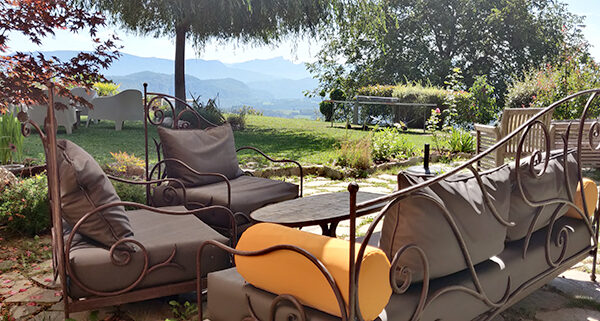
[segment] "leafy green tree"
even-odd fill
[[[586,45],[580,29],[581,18],[569,12],[565,4],[551,0],[382,0],[366,4],[346,4],[351,8],[337,14],[338,26],[325,38],[329,40],[320,53],[317,61],[308,66],[312,73],[320,79],[322,88],[333,88],[341,83],[351,88],[343,88],[348,94],[354,88],[375,84],[394,84],[411,80],[429,79],[433,85],[442,86],[454,67],[463,70],[464,80],[468,88],[473,84],[476,75],[487,75],[489,83],[496,88],[496,93],[501,98],[512,75],[547,62],[556,60],[564,46]]]
[[[331,13],[329,1],[325,0],[78,0],[108,13],[124,27],[141,35],[166,36],[175,36],[175,96],[185,100],[185,40],[192,40],[196,48],[200,50],[209,39],[225,40],[233,38],[245,43],[260,43],[264,44],[279,40],[287,34],[314,34]]]

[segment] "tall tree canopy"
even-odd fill
[[[311,72],[320,79],[322,88],[327,90],[333,87],[345,87],[349,89],[371,84],[393,84],[407,80],[428,80],[435,85],[442,85],[454,67],[462,68],[466,83],[470,85],[476,75],[486,75],[499,93],[504,93],[507,83],[513,75],[540,64],[554,61],[565,46],[586,45],[578,27],[582,18],[568,12],[566,6],[554,0],[376,0],[369,4],[370,9],[350,10],[340,13],[338,28],[332,31],[316,62],[308,66]]]
[[[165,36],[174,36],[176,45],[175,54],[175,93],[178,98],[185,99],[185,39],[191,39],[197,48],[201,48],[209,38],[222,40],[234,38],[244,42],[252,42],[267,43],[276,40],[289,33],[298,34],[305,32],[314,33],[330,12],[329,3],[325,0],[81,0],[89,5],[108,12],[126,28],[142,35]]]
[[[100,12],[89,12],[81,8],[73,7],[65,0],[7,0],[0,2],[0,112],[4,112],[9,105],[40,103],[45,103],[46,97],[43,91],[43,85],[48,81],[53,80],[59,93],[85,103],[85,101],[72,96],[66,87],[77,85],[91,87],[94,81],[105,80],[99,71],[103,68],[108,67],[113,60],[119,56],[114,38],[102,41],[96,37],[97,28],[104,25],[105,20]],[[10,35],[21,34],[29,38],[31,42],[40,45],[44,37],[54,34],[54,30],[65,29],[75,33],[86,29],[96,44],[95,50],[91,52],[82,52],[68,61],[62,61],[56,57],[47,57],[41,53],[36,54],[19,52],[17,47],[15,53],[9,55]]]

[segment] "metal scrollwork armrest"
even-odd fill
[[[182,184],[179,180],[171,178],[158,179],[154,180],[141,181],[122,178],[107,174],[107,177],[112,180],[119,182],[135,185],[146,185],[159,184],[165,182],[171,181],[178,182]]]
[[[231,206],[231,184],[228,178],[224,175],[220,173],[216,173],[202,172],[197,171],[184,162],[178,159],[172,158],[165,158],[154,165],[148,177],[152,177],[154,173],[162,164],[166,164],[167,162],[171,162],[176,163],[182,166],[192,174],[199,176],[207,176],[216,177],[225,182],[227,187],[227,207],[230,208]],[[179,180],[178,182],[183,186],[183,182],[182,184]],[[185,191],[185,187],[183,190]]]
[[[87,213],[75,224],[65,244],[66,267],[71,281],[85,291],[98,296],[112,296],[122,294],[132,290],[151,272],[164,266],[179,266],[175,263],[171,262],[175,254],[176,248],[174,244],[173,254],[163,262],[150,266],[149,263],[149,255],[143,244],[132,238],[124,238],[119,240],[110,247],[109,252],[112,264],[119,266],[123,266],[128,265],[131,261],[132,254],[125,250],[119,251],[121,246],[128,243],[137,245],[144,257],[144,267],[135,281],[124,288],[112,291],[105,291],[95,290],[87,286],[79,279],[71,265],[70,255],[74,236],[83,224],[92,216],[112,207],[121,206],[133,207],[150,211],[157,214],[168,215],[194,215],[218,209],[226,212],[229,216],[231,228],[231,242],[234,247],[237,242],[237,227],[234,214],[228,208],[221,206],[210,206],[192,210],[180,211],[168,210],[132,202],[115,202],[102,205]]]
[[[257,152],[268,160],[275,163],[292,163],[296,165],[299,169],[300,185],[300,195],[298,196],[302,197],[303,195],[303,169],[300,163],[294,160],[284,159],[277,160],[272,158],[257,148],[249,146],[244,146],[237,149],[236,153],[241,151],[244,150],[251,150]]]
[[[155,184],[158,186],[162,183],[167,182],[174,183],[177,187],[181,189],[182,193],[182,201],[183,205],[188,205],[187,196],[187,192],[184,184],[180,180],[173,178],[166,178],[153,180],[143,181],[131,180],[117,177],[107,174],[107,177],[112,180],[123,183],[134,185],[143,185],[147,186]],[[170,192],[176,195],[171,197],[177,197],[176,193],[172,187],[163,191],[164,197],[162,198],[167,198],[168,193]],[[147,199],[148,204],[150,204],[150,199]]]

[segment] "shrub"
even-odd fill
[[[452,129],[447,141],[448,147],[451,152],[457,152],[472,153],[475,149],[475,140],[473,136],[468,132],[461,129]]]
[[[247,110],[243,107],[241,108],[233,111],[233,113],[227,115],[227,117],[226,122],[229,123],[232,128],[232,130],[237,131],[241,131],[245,129],[246,127],[246,118]]]
[[[192,106],[195,111],[207,120],[214,124],[219,125],[223,124],[226,121],[221,111],[218,107],[216,103],[216,99],[209,99],[206,104],[203,105],[199,98],[200,97],[192,97],[193,99]],[[207,124],[200,124],[197,118],[192,114],[188,112],[182,115],[181,120],[189,122],[192,128],[204,128]]]
[[[362,139],[357,141],[350,141],[342,142],[340,148],[340,153],[337,160],[337,164],[344,167],[348,167],[359,170],[364,170],[369,169],[372,165],[372,154],[371,143],[370,138],[366,137]]]
[[[192,94],[192,100],[191,104],[188,104],[191,109],[210,122],[217,125],[221,125],[225,122],[225,118],[216,104],[216,99],[209,99],[204,105],[200,100],[200,96],[194,97]],[[188,123],[190,128],[206,128],[210,126],[191,112],[187,111],[180,114],[179,117],[179,121]],[[164,117],[174,119],[173,110],[169,103],[160,100],[156,100],[152,103],[159,105],[158,107],[163,111]],[[168,127],[172,125],[172,122],[166,121],[161,125]],[[176,104],[173,102],[173,108],[177,108]],[[180,113],[182,109],[178,109],[176,113]]]
[[[319,108],[320,112],[324,115],[326,121],[328,122],[332,120],[334,107],[334,103],[329,101],[321,101],[319,104]]]
[[[375,128],[371,139],[372,145],[372,155],[374,160],[379,161],[384,161],[394,159],[398,159],[407,158],[415,155],[418,149],[410,142],[404,138],[396,128],[388,128],[381,129]]]
[[[427,130],[431,132],[433,143],[434,149],[441,153],[443,148],[443,143],[445,140],[446,133],[451,129],[447,124],[451,121],[447,118],[442,126],[442,112],[437,108],[431,110],[430,116],[427,121]],[[447,110],[444,112],[448,113]]]
[[[48,229],[51,225],[47,183],[47,176],[44,174],[40,174],[33,177],[22,180],[18,184],[12,185],[4,190],[0,195],[0,221],[5,224],[10,231],[29,236],[35,235]]]
[[[242,131],[245,129],[246,125],[245,115],[237,114],[228,114],[226,122],[230,124],[232,130],[237,131]]]
[[[263,116],[263,112],[251,106],[245,105],[241,107],[240,110],[243,110],[246,115]]]
[[[349,104],[341,103],[332,103],[331,107],[332,109],[331,114],[334,120],[344,120],[348,121],[352,112],[352,108]],[[347,99],[346,95],[342,89],[336,88],[329,93],[330,100],[340,101],[344,101]]]
[[[144,185],[136,185],[125,183],[113,181],[113,185],[118,195],[122,201],[134,202],[144,204],[146,203],[146,191]],[[127,210],[134,209],[139,209],[136,207],[126,207]]]
[[[120,84],[115,84],[111,82],[97,82],[95,83],[94,84],[94,89],[96,92],[98,96],[109,96],[116,95],[119,91]]]
[[[541,72],[537,72],[532,70],[532,71],[525,73],[522,79],[515,81],[509,85],[505,98],[505,107],[510,108],[524,108],[533,106],[534,100],[540,91],[541,92],[544,88],[554,88],[554,84],[551,78],[545,77],[549,75],[542,75]]]
[[[446,97],[446,104],[449,109],[453,109],[456,113],[456,117],[452,120],[456,126],[466,127],[472,126],[475,122],[473,118],[469,113],[474,103],[472,95],[469,91],[460,90],[462,91],[450,91]]]
[[[408,82],[405,84],[394,87],[393,97],[399,98],[401,102],[407,102],[435,104],[439,108],[446,107],[445,102],[447,92],[448,91],[442,88],[433,86],[430,84],[423,85],[419,82]]]
[[[496,119],[498,114],[499,109],[496,104],[496,99],[494,95],[494,87],[487,83],[487,76],[476,76],[475,81],[468,92],[462,91],[455,91],[448,95],[447,99],[449,107],[456,110],[456,116],[453,120],[457,126],[468,128],[472,128],[474,123],[488,124]]]
[[[374,96],[385,97],[392,97],[393,95],[394,89],[398,86],[388,85],[372,85],[364,87],[358,89],[357,92],[358,95]]]
[[[24,139],[21,133],[21,124],[17,118],[11,113],[0,114],[0,164],[8,164],[21,159],[22,155],[23,141]]]
[[[145,175],[145,163],[142,159],[137,157],[133,154],[129,155],[128,153],[120,151],[116,153],[110,152],[115,162],[107,164],[105,170],[109,173],[116,176],[121,176],[129,178],[134,178],[139,177],[143,178]]]
[[[525,73],[522,78],[509,85],[506,97],[506,106],[515,108],[522,107],[547,107],[551,104],[571,94],[587,89],[600,87],[600,65],[577,49],[567,50],[555,65],[548,64],[538,69],[533,69]],[[559,106],[554,110],[553,119],[575,119],[582,116],[583,109],[589,96],[582,96]],[[600,113],[600,103],[596,99],[592,106],[590,117],[597,117]]]

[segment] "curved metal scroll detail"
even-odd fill
[[[272,300],[271,306],[269,311],[270,315],[269,321],[275,321],[276,319],[277,311],[282,302],[287,302],[291,303],[294,308],[298,313],[300,319],[298,320],[298,315],[291,313],[288,314],[286,319],[289,321],[305,321],[307,320],[306,313],[304,307],[294,296],[287,294],[279,295]],[[241,321],[261,321],[257,315],[252,304],[250,296],[246,293],[246,298],[248,309],[250,315]]]
[[[174,129],[185,129],[189,128],[190,124],[186,122],[180,123],[180,120],[184,114],[189,113],[195,117],[197,121],[206,123],[210,127],[217,127],[218,125],[211,122],[201,115],[191,106],[185,101],[173,96],[165,94],[148,92],[147,95],[153,96],[146,104],[146,109],[148,110],[147,117],[148,122],[156,126],[163,125],[166,118],[166,112],[160,107],[165,105],[159,103],[166,102],[167,108],[171,111],[171,115],[173,115],[173,124],[170,126]],[[173,100],[184,107],[181,111],[177,112],[177,108],[173,104]],[[153,110],[153,114],[149,112]]]
[[[600,136],[600,122],[596,121],[594,121],[591,125],[588,134],[588,142],[590,147],[594,150],[600,150],[600,141],[596,144],[594,144],[594,139],[598,139]]]
[[[268,160],[275,163],[291,163],[296,165],[299,169],[300,185],[300,189],[299,196],[302,197],[303,195],[303,181],[304,175],[303,168],[299,162],[294,160],[286,159],[274,159],[269,156],[256,147],[248,146],[244,146],[237,149],[236,153],[241,151],[244,150],[250,150],[255,152],[259,154]]]
[[[29,137],[31,134],[31,128],[28,126],[31,126],[35,128],[42,141],[44,146],[46,146],[47,142],[47,137],[43,130],[41,128],[35,121],[31,120],[27,114],[26,112],[20,111],[17,116],[17,118],[21,123],[21,132],[24,137]]]
[[[149,178],[153,176],[155,171],[165,164],[169,162],[174,163],[182,167],[189,172],[194,175],[201,176],[205,176],[216,177],[225,182],[227,187],[227,206],[229,209],[231,202],[231,184],[228,178],[224,175],[220,173],[209,173],[199,172],[189,166],[189,165],[178,159],[172,158],[166,158],[161,160],[154,165],[149,174]],[[184,205],[188,204],[186,194],[186,189],[184,184],[180,180],[172,178],[165,178],[162,180],[168,180],[172,182],[176,183],[177,187],[181,190],[183,194],[183,198],[182,200]],[[165,187],[165,191],[170,189],[169,193],[176,193],[173,195],[177,196],[178,194],[176,189],[172,186],[167,185],[167,187]],[[164,195],[171,199],[172,195]],[[208,203],[203,205],[208,206]],[[170,203],[176,205],[178,204]]]
[[[397,274],[398,266],[400,261],[400,257],[407,251],[412,250],[418,254],[422,265],[423,265],[423,282],[419,302],[410,320],[418,320],[423,313],[429,290],[429,265],[426,254],[421,248],[414,244],[408,244],[399,249],[396,253],[392,261],[390,271],[390,284],[395,294],[404,294],[409,288],[412,283],[412,272],[407,266],[400,267],[400,274],[404,276],[404,280],[401,286],[398,288]]]

